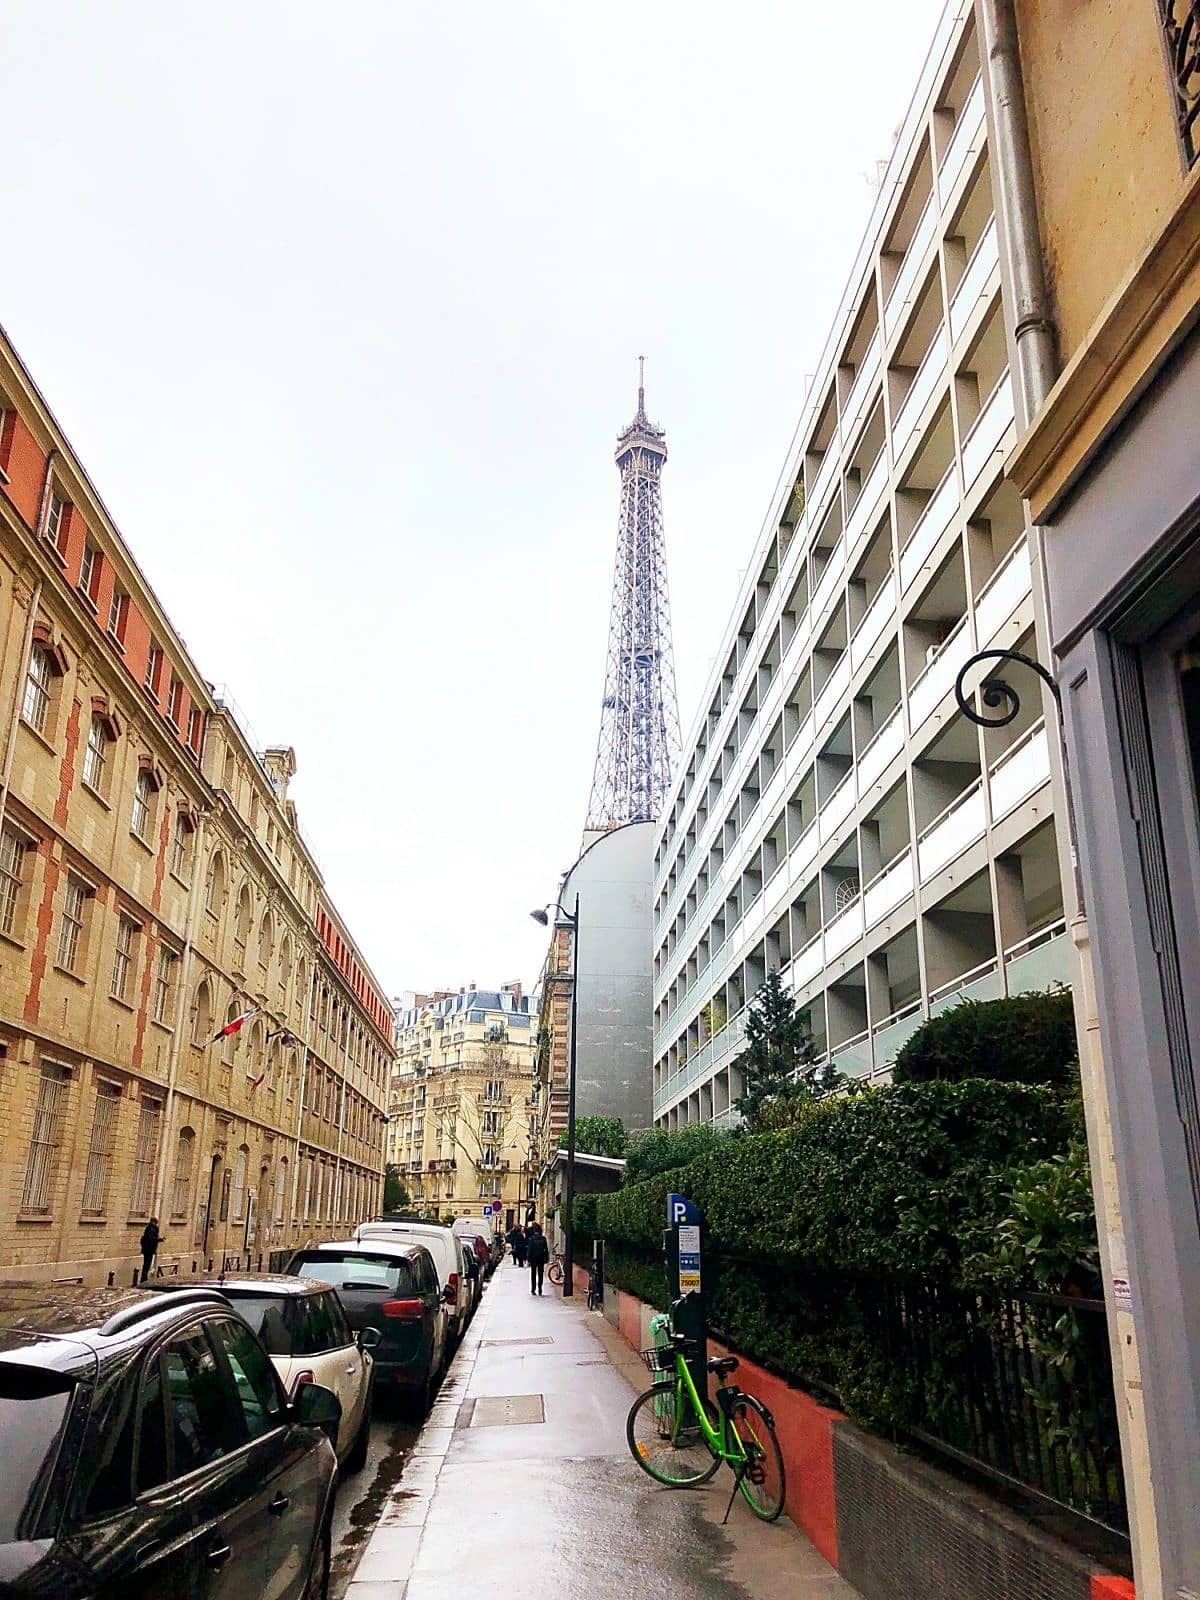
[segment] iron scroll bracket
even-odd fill
[[[1010,663],[1026,667],[1039,677],[1052,694],[1061,720],[1062,708],[1060,690],[1052,675],[1040,662],[1018,651],[992,648],[975,653],[961,668],[956,679],[954,691],[958,709],[977,726],[1000,728],[1008,725],[1020,714],[1021,697],[1006,678],[990,674],[977,686],[984,706],[997,715],[989,715],[977,710],[966,695],[964,687],[967,677],[975,667],[986,661]]]

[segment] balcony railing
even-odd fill
[[[858,760],[859,784],[860,793],[865,795],[890,763],[904,746],[903,704],[898,703],[865,747]]]
[[[1043,721],[1035,724],[993,764],[988,774],[993,820],[998,820],[1008,815],[1025,799],[1050,780],[1050,768],[1048,734]]]
[[[1021,538],[1009,552],[981,590],[975,602],[976,638],[980,647],[986,647],[1021,603],[1031,593],[1031,572],[1029,550],[1025,539]]]
[[[938,219],[938,205],[932,192],[927,200],[888,296],[885,314],[885,328],[890,337],[910,300],[917,279],[924,265],[930,244],[936,232]]]
[[[902,590],[906,590],[922,569],[927,559],[951,521],[958,505],[958,487],[955,463],[951,460],[920,515],[900,554],[900,573]]]
[[[887,573],[856,627],[850,641],[850,648],[853,666],[857,668],[868,655],[880,636],[889,618],[895,610],[895,593],[893,569],[889,567]]]
[[[972,785],[962,793],[931,823],[920,834],[918,840],[918,862],[921,881],[925,882],[984,834],[986,825],[982,780],[977,778]]]
[[[1014,419],[1014,395],[1008,372],[1006,368],[998,380],[963,444],[962,454],[963,480],[966,491],[969,491],[994,454],[999,451],[1004,435]]]
[[[959,670],[971,652],[971,639],[965,613],[910,688],[908,698],[910,731],[916,733],[924,721],[953,688]]]
[[[985,295],[985,290],[999,262],[997,226],[994,216],[988,223],[975,247],[952,297],[949,317],[952,342],[956,343]]]
[[[940,192],[944,199],[949,195],[971,153],[984,134],[984,95],[982,78],[978,76],[964,103],[958,121],[942,160],[938,180]]]

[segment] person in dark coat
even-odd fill
[[[531,1293],[542,1296],[544,1270],[550,1255],[548,1244],[539,1224],[535,1222],[530,1225],[526,1243],[526,1252],[531,1274]]]
[[[526,1245],[525,1234],[521,1226],[515,1224],[507,1236],[511,1248],[514,1261],[517,1267],[523,1267],[525,1263]]]
[[[140,1237],[140,1247],[142,1259],[141,1281],[145,1282],[151,1270],[161,1239],[157,1218],[151,1217]]]

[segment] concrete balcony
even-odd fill
[[[918,282],[926,266],[930,248],[936,237],[939,218],[939,209],[935,196],[931,193],[921,214],[888,297],[885,313],[885,330],[889,340],[911,302]]]
[[[838,704],[846,695],[849,689],[851,670],[851,660],[848,652],[843,652],[826,683],[822,688],[815,700],[813,711],[814,724],[818,728],[823,728],[828,724]]]
[[[859,792],[865,795],[903,748],[905,733],[902,703],[898,704],[864,749],[857,762]]]
[[[872,928],[914,892],[914,867],[911,849],[907,847],[868,884],[863,893],[864,922],[866,930]]]
[[[888,479],[888,464],[886,448],[881,447],[847,520],[844,548],[851,549],[861,534],[874,523]]]
[[[1001,978],[997,961],[992,958],[934,990],[930,993],[929,1016],[936,1016],[968,999],[983,1000],[998,998],[1001,994]]]
[[[981,591],[975,602],[976,638],[980,647],[985,647],[999,632],[1021,603],[1031,592],[1031,572],[1029,551],[1025,540],[1021,539],[1008,554]]]
[[[867,1030],[841,1043],[829,1052],[829,1061],[834,1069],[849,1079],[861,1079],[871,1076],[873,1062],[871,1037]]]
[[[945,376],[947,364],[944,334],[940,325],[931,344],[925,354],[901,405],[893,426],[892,443],[893,459],[900,460],[917,424]]]
[[[1014,396],[1007,368],[997,383],[963,443],[962,454],[963,481],[967,494],[993,457],[1001,454],[1004,439],[1014,420]]]
[[[840,437],[844,443],[853,436],[874,397],[874,387],[880,371],[880,342],[878,330],[876,330],[859,365],[842,413],[840,428]]]
[[[824,929],[825,957],[826,962],[832,962],[861,937],[864,930],[864,913],[861,895],[856,901],[836,916]]]
[[[815,624],[832,598],[845,567],[846,541],[844,535],[839,538],[836,546],[830,554],[825,567],[811,597],[809,608],[810,619]]]
[[[983,84],[981,76],[975,82],[965,101],[956,127],[943,157],[938,175],[938,189],[944,201],[952,192],[960,176],[986,138],[986,131]]]
[[[878,590],[858,624],[850,640],[850,650],[852,667],[855,671],[869,655],[896,609],[896,598],[893,572],[890,568]]]
[[[854,769],[850,768],[832,795],[820,806],[818,815],[820,840],[823,844],[836,833],[853,811],[857,795]]]
[[[1070,943],[1064,919],[1060,919],[1010,948],[1005,954],[1005,974],[1007,991],[1011,995],[1030,992],[1041,992],[1058,986],[1071,987],[1071,966]]]
[[[918,1000],[896,1011],[873,1026],[871,1033],[873,1068],[876,1074],[890,1068],[901,1048],[925,1020],[922,1003]]]
[[[956,344],[981,302],[991,298],[990,283],[999,263],[997,225],[994,217],[983,231],[952,297],[949,315],[949,321],[952,341]]]
[[[989,772],[989,787],[993,822],[998,821],[1010,814],[1021,802],[1048,782],[1050,777],[1050,764],[1048,734],[1044,723],[1039,721],[1022,738],[994,763]]]
[[[900,556],[900,574],[902,591],[906,591],[917,576],[951,522],[959,504],[957,476],[952,460],[931,496],[904,546]]]
[[[920,834],[918,841],[918,866],[921,883],[926,882],[976,840],[987,830],[982,780],[978,779],[964,793],[957,797],[945,811]]]
[[[908,690],[908,710],[910,731],[915,734],[927,718],[952,689],[959,671],[971,655],[971,636],[965,615],[956,625],[954,630]]]

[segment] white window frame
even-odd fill
[[[119,915],[110,986],[110,997],[122,1003],[127,1003],[130,975],[136,963],[136,939],[141,930],[141,925],[124,913]]]
[[[153,1019],[163,1026],[172,1026],[172,1021],[168,1014],[178,972],[179,953],[163,942],[159,947],[156,960],[154,986]]]
[[[172,843],[171,873],[183,882],[190,882],[190,877],[187,871],[190,857],[190,840],[192,831],[183,812],[177,812]]]
[[[9,824],[0,829],[0,934],[11,936],[16,925],[17,912],[24,883],[25,856],[31,847],[31,842]]]
[[[93,586],[99,567],[101,555],[96,546],[87,539],[82,557],[78,587],[88,598],[94,601]]]
[[[143,842],[147,842],[152,823],[154,801],[152,797],[157,790],[152,774],[145,768],[140,768],[135,779],[134,797],[130,823],[132,833]]]
[[[44,645],[35,642],[31,650],[22,703],[21,718],[39,734],[44,736],[53,694],[52,684],[55,675],[50,650]]]
[[[56,964],[64,971],[75,974],[81,947],[85,941],[87,924],[87,903],[94,891],[86,881],[69,872],[67,879],[61,916],[59,939]]]
[[[84,783],[96,793],[103,796],[107,763],[106,745],[109,741],[106,719],[99,713],[94,712],[91,717],[85,749],[82,774]]]
[[[123,631],[127,614],[128,596],[119,586],[115,586],[110,601],[107,623],[107,632],[120,642],[123,642]]]
[[[108,1079],[97,1079],[96,1084],[91,1127],[85,1172],[81,1209],[84,1214],[95,1216],[103,1215],[107,1207],[109,1185],[111,1180],[122,1086]]]
[[[43,535],[56,551],[62,552],[63,525],[68,503],[56,488],[52,488],[49,496]]]

